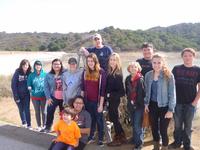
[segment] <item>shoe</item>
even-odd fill
[[[174,142],[168,145],[168,149],[176,149],[181,147],[181,144],[176,144],[178,143]]]
[[[43,129],[42,127],[38,126],[35,130],[39,132]]]
[[[49,133],[50,131],[51,130],[46,128],[39,131],[42,133]]]
[[[194,150],[194,148],[193,147],[185,148],[184,146],[184,150]]]
[[[23,128],[27,128],[27,124],[22,124],[21,127]]]
[[[30,126],[27,126],[27,129],[32,130],[34,129]]]
[[[133,150],[141,150],[142,149],[142,145],[136,147],[134,147]]]
[[[103,147],[104,145],[102,141],[99,141],[98,144],[100,147]]]
[[[161,150],[168,150],[168,146],[163,146],[162,145]]]
[[[95,142],[95,139],[91,138],[93,139],[89,139],[87,144],[90,144]]]

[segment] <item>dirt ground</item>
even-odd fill
[[[0,120],[3,121],[4,121],[18,125],[20,125],[21,124],[17,107],[12,98],[2,98],[0,101]],[[200,150],[199,142],[200,136],[200,119],[198,118],[197,117],[194,121],[193,126],[192,141],[192,145],[195,150]],[[132,149],[133,146],[131,145],[125,145],[118,147],[113,148],[105,146],[104,148],[99,148],[96,144],[92,144],[87,146],[86,150],[100,149],[118,150],[125,149],[127,150]],[[152,148],[151,136],[147,138],[145,138],[145,142],[143,150],[151,150]],[[36,121],[34,116],[34,112],[33,107],[31,102],[31,111],[32,127],[35,128],[36,126]],[[56,112],[56,116],[54,121],[56,121],[58,118],[58,112]],[[172,137],[170,137],[170,141],[172,141]],[[131,133],[126,133],[129,134]]]

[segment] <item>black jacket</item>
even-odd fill
[[[132,87],[131,83],[132,85],[131,81],[132,83],[131,79],[131,75],[127,76],[127,77],[125,81],[125,88],[127,99],[128,100],[127,105],[129,110],[132,109],[140,108],[144,108],[144,99],[145,95],[144,84],[144,80],[142,76],[141,78],[137,80],[136,91],[137,95],[136,96],[136,100],[134,106],[131,102],[131,95]]]

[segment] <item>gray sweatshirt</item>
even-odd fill
[[[63,104],[68,104],[70,99],[75,97],[76,96],[81,94],[81,85],[83,69],[78,69],[74,72],[69,71],[71,70],[67,70],[63,75]]]

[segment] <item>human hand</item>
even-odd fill
[[[101,105],[99,105],[97,110],[99,114],[100,113],[103,111],[103,106]]]
[[[52,99],[48,99],[47,102],[48,106],[53,105],[53,100]]]
[[[165,118],[171,119],[173,117],[173,113],[170,111],[169,111],[165,114]]]
[[[149,109],[147,105],[145,105],[145,113],[148,113],[149,111]]]

